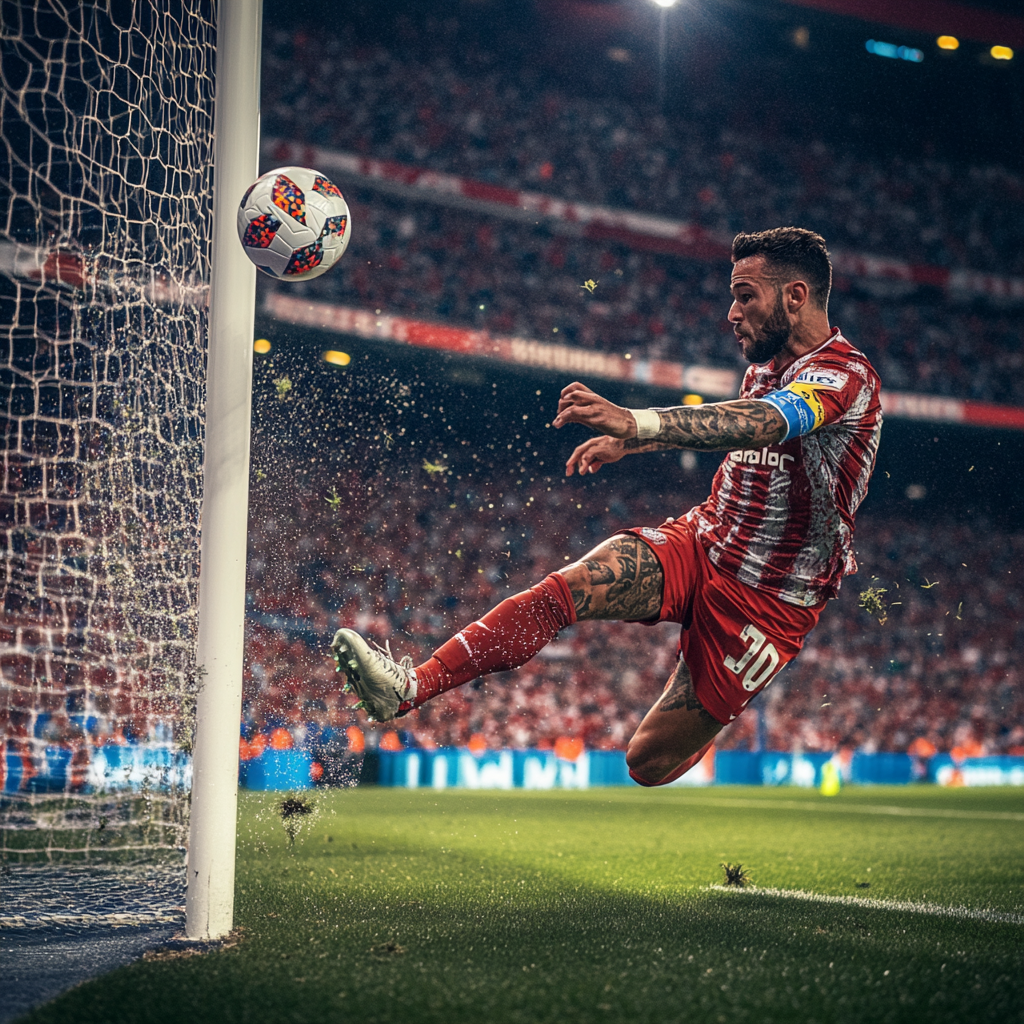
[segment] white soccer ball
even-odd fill
[[[347,204],[339,189],[329,178],[315,170],[301,167],[282,167],[268,172],[259,178],[243,195],[237,215],[238,234],[246,254],[259,270],[273,277],[294,280],[310,280],[326,272],[345,253],[351,234],[351,218]]]

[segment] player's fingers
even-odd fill
[[[607,438],[592,438],[577,448],[573,455],[573,460],[577,467],[580,475],[595,473],[601,466],[615,459],[609,457],[607,446]]]
[[[598,417],[599,412],[593,400],[597,396],[575,394],[560,401],[557,413],[553,424],[558,427],[570,422],[588,425]]]
[[[561,394],[558,407],[559,412],[574,405],[583,405],[601,401],[600,396],[582,384],[574,383],[566,387]]]
[[[592,402],[600,399],[595,393],[581,386],[571,386],[565,389],[560,397],[559,404],[560,407],[572,404],[576,404],[588,402]]]
[[[581,391],[590,393],[594,393],[592,391],[580,382],[574,381],[562,389],[560,396],[564,398],[568,393],[575,391]]]
[[[584,461],[587,450],[591,447],[591,440],[576,447],[568,458],[566,465],[566,476],[572,476],[574,469],[578,467],[579,474],[583,476],[586,471]]]

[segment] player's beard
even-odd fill
[[[784,309],[781,288],[776,292],[776,302],[772,311],[754,337],[743,349],[744,356],[750,363],[766,363],[780,353],[791,337],[792,327]]]

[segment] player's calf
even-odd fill
[[[695,694],[690,671],[681,658],[676,669],[659,699],[644,718],[628,745],[626,758],[631,777],[641,785],[650,786],[664,785],[678,778],[700,761],[723,726],[709,714]]]

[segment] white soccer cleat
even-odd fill
[[[412,658],[407,656],[396,662],[390,652],[389,646],[375,650],[355,631],[343,628],[337,631],[331,645],[338,671],[344,671],[347,678],[345,691],[354,691],[361,699],[355,707],[366,711],[371,720],[380,722],[389,721],[399,716],[401,705],[415,700],[417,687]]]

